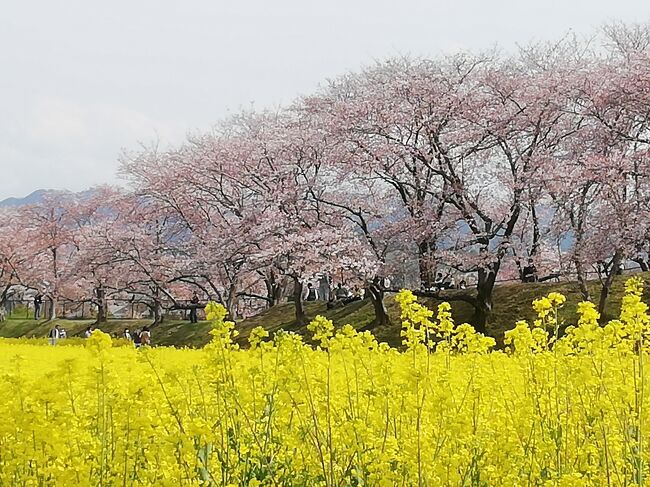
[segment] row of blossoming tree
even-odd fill
[[[601,281],[600,308],[602,312],[615,273],[623,262],[633,261],[647,271],[650,246],[650,31],[642,26],[615,25],[587,43],[569,37],[553,44],[530,46],[510,55],[494,52],[457,54],[434,59],[395,58],[333,80],[315,92],[282,109],[261,112],[243,111],[206,132],[188,136],[184,144],[164,151],[156,146],[122,155],[122,171],[131,184],[129,191],[103,187],[89,196],[61,195],[4,214],[0,231],[0,289],[2,300],[16,284],[43,290],[54,301],[64,296],[95,301],[104,315],[103,299],[114,294],[129,295],[149,304],[157,321],[163,316],[163,303],[178,303],[196,291],[221,301],[234,316],[245,301],[249,307],[272,307],[293,293],[297,321],[306,321],[301,299],[305,280],[319,273],[362,285],[374,306],[377,325],[390,321],[383,302],[388,277],[402,284],[429,289],[441,268],[467,280],[472,288],[455,296],[475,305],[474,325],[483,332],[491,311],[496,280],[523,278],[524,268],[532,261],[540,275],[558,274],[579,282],[584,297],[590,299],[587,281],[595,268]]]

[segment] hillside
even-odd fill
[[[495,291],[495,308],[489,328],[489,334],[496,338],[498,343],[502,342],[504,331],[511,328],[518,319],[532,320],[535,316],[530,305],[534,299],[554,291],[560,292],[568,297],[561,316],[566,325],[575,324],[576,308],[581,299],[577,283],[546,283],[532,284],[512,283],[499,285]],[[152,328],[154,343],[160,345],[199,347],[209,342],[210,323],[203,322],[193,325],[186,321],[171,319]],[[242,346],[246,345],[250,331],[257,326],[263,326],[272,334],[279,329],[283,329],[305,335],[309,334],[305,328],[297,326],[293,317],[294,310],[291,302],[273,308],[236,324],[240,335],[237,340]],[[358,328],[369,325],[373,318],[372,306],[368,300],[351,303],[344,307],[328,310],[323,302],[305,303],[306,314],[311,317],[321,314],[334,321],[336,326],[351,324]],[[53,324],[47,322],[21,319],[10,319],[0,324],[0,337],[45,337]],[[401,343],[400,332],[399,309],[392,295],[386,299],[386,305],[393,322],[391,326],[371,329],[378,340],[397,346]],[[618,315],[625,281],[630,275],[616,277],[604,317],[609,319]],[[99,328],[111,334],[120,334],[124,328],[135,329],[148,324],[148,320],[111,320]],[[472,306],[460,301],[453,301],[454,291],[448,291],[446,295],[451,301],[453,316],[457,323],[469,321],[472,315]],[[93,320],[56,320],[71,336],[80,335]],[[645,302],[650,302],[650,273],[641,274],[646,282]],[[441,301],[427,298],[419,300],[433,309]],[[593,295],[597,296],[598,290],[597,283],[592,283]]]
[[[496,286],[494,299],[495,307],[487,332],[502,344],[504,331],[514,327],[514,323],[520,319],[532,320],[536,317],[531,305],[533,300],[554,291],[564,294],[567,298],[561,317],[566,325],[575,324],[577,304],[582,301],[578,284],[573,282],[557,283],[550,282],[529,284],[514,282]],[[374,316],[371,302],[367,301],[355,302],[343,308],[327,310],[324,303],[306,303],[306,310],[309,317],[320,314],[332,319],[337,327],[348,323],[360,328],[370,324]],[[246,338],[250,330],[256,326],[263,326],[271,332],[282,328],[303,334],[307,331],[297,327],[293,316],[294,308],[289,302],[262,313],[241,323],[239,327],[241,338]],[[394,346],[401,345],[399,308],[392,295],[386,299],[386,306],[392,321],[392,326],[371,329],[379,341],[384,341]],[[454,294],[461,292],[451,290],[442,295],[440,300],[429,298],[418,299],[432,309],[447,298],[452,306],[452,313],[456,323],[470,322],[473,312],[472,306],[462,301],[453,301]],[[616,276],[604,315],[607,320],[618,316],[625,282],[631,275]],[[637,274],[646,280],[645,301],[650,303],[650,273]],[[591,286],[592,300],[596,300],[600,289],[597,282],[593,282]]]

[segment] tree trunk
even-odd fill
[[[97,324],[106,323],[107,319],[107,311],[106,294],[105,290],[101,284],[95,290],[96,297],[97,301],[97,317],[96,322]]]
[[[228,312],[229,319],[233,321],[237,318],[238,295],[237,293],[236,284],[233,284],[229,289],[227,299],[225,304]]]
[[[267,302],[269,308],[277,305],[281,303],[284,296],[284,292],[286,287],[286,279],[284,278],[278,280],[274,272],[269,275],[264,277],[264,282],[266,287],[267,295]]]
[[[487,324],[493,310],[493,293],[500,264],[499,262],[494,262],[484,267],[480,267],[478,271],[477,293],[475,306],[475,310],[472,322],[476,331],[485,334],[487,329]]]
[[[384,326],[390,325],[390,318],[387,312],[384,302],[384,296],[385,294],[383,289],[380,285],[382,279],[375,279],[373,283],[366,288],[373,305],[375,316],[373,323],[372,322],[373,327]]]
[[[307,318],[304,310],[302,298],[303,290],[303,284],[297,277],[293,277],[294,287],[293,294],[295,310],[295,319],[297,324],[302,325],[307,324]]]
[[[281,303],[286,302],[287,289],[288,285],[288,281],[286,277],[282,277],[282,279],[275,284],[273,291],[273,300],[276,305]]]
[[[534,258],[538,253],[540,245],[541,237],[540,227],[535,205],[531,196],[530,198],[531,213],[531,217],[533,224],[533,237],[531,249],[529,257]]]
[[[154,285],[151,287],[152,293],[152,303],[150,307],[153,320],[153,325],[159,324],[163,322],[164,318],[164,313],[163,304],[160,298],[161,293],[159,285]]]
[[[614,255],[611,262],[605,279],[602,283],[598,306],[598,311],[602,317],[604,314],[606,304],[614,278],[622,261],[623,257],[623,251],[617,250]]]
[[[50,296],[50,306],[48,310],[47,319],[49,321],[56,319],[57,315],[56,314],[56,310],[58,302],[57,297],[55,296]]]
[[[153,325],[161,324],[164,320],[164,312],[163,308],[162,303],[157,300],[152,303],[151,309],[153,317]]]
[[[432,264],[431,257],[432,246],[430,241],[426,240],[418,244],[418,262],[421,285],[428,289],[432,287],[434,283],[434,278],[431,267]]]
[[[0,296],[0,308],[4,308],[7,302],[8,298],[8,294],[13,285],[9,284],[10,285],[6,285],[1,295]]]

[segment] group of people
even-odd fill
[[[151,333],[149,327],[146,326],[141,329],[137,329],[132,332],[127,328],[124,329],[121,334],[116,333],[112,336],[115,338],[121,338],[133,342],[136,348],[143,346],[151,346]],[[89,338],[95,330],[95,326],[92,325],[87,327],[84,333],[84,338]]]
[[[332,308],[338,305],[344,306],[350,303],[363,300],[365,296],[365,289],[356,287],[351,290],[346,287],[341,283],[338,283],[330,295],[327,305],[328,308]]]
[[[314,287],[312,283],[308,283],[303,296],[304,301],[326,301],[328,309],[334,307],[337,305],[345,305],[355,301],[364,300],[365,290],[355,287],[351,290],[346,287],[341,283],[337,284],[334,289],[328,289],[326,293],[319,289]]]
[[[132,334],[128,328],[124,329],[121,338],[128,340],[133,342],[136,348],[139,348],[143,346],[151,346],[151,333],[149,327],[146,326],[141,329],[142,330],[136,329]]]
[[[424,282],[421,287],[421,291],[427,291],[436,293],[442,290],[455,289],[467,289],[467,282],[463,279],[456,283],[454,277],[450,275],[445,276],[440,272],[438,272],[434,281],[432,285],[427,286]]]
[[[128,328],[124,329],[121,335],[113,336],[116,338],[123,338],[133,342],[136,348],[140,348],[142,346],[151,346],[151,333],[149,327],[146,326],[141,329],[135,330],[132,334]],[[48,334],[48,340],[51,345],[55,345],[61,339],[67,338],[67,331],[58,324],[55,324]],[[86,339],[91,337],[96,328],[94,325],[89,325],[84,331],[83,335]]]
[[[58,341],[58,340],[67,338],[67,332],[64,328],[57,324],[49,331],[48,336],[48,340],[51,345],[55,345]]]

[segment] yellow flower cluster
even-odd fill
[[[417,302],[415,295],[410,290],[403,290],[395,297],[401,308],[402,329],[403,345],[410,351],[415,351],[422,347],[430,351],[447,352],[488,352],[495,344],[494,339],[475,332],[474,328],[469,323],[456,326],[452,318],[450,304],[445,302],[439,304],[436,320],[432,322],[433,312]]]
[[[404,351],[393,349],[348,325],[337,330],[328,319],[318,317],[309,327],[319,348],[308,347],[296,333],[279,332],[271,340],[262,328],[250,333],[250,350],[240,350],[233,342],[235,331],[222,306],[211,304],[207,312],[214,321],[213,342],[202,350],[114,347],[109,337],[96,332],[83,346],[48,346],[46,341],[0,341],[0,485],[5,486],[154,486],[523,486],[606,486],[643,485],[650,474],[650,427],[645,362],[650,324],[640,281],[629,283],[620,318],[601,327],[594,305],[581,303],[576,326],[561,334],[563,296],[555,294],[534,302],[538,317],[532,326],[522,321],[506,336],[507,351],[489,351],[495,342],[475,332],[471,325],[454,325],[447,303],[434,312],[419,304],[407,290],[396,296],[402,310]]]

